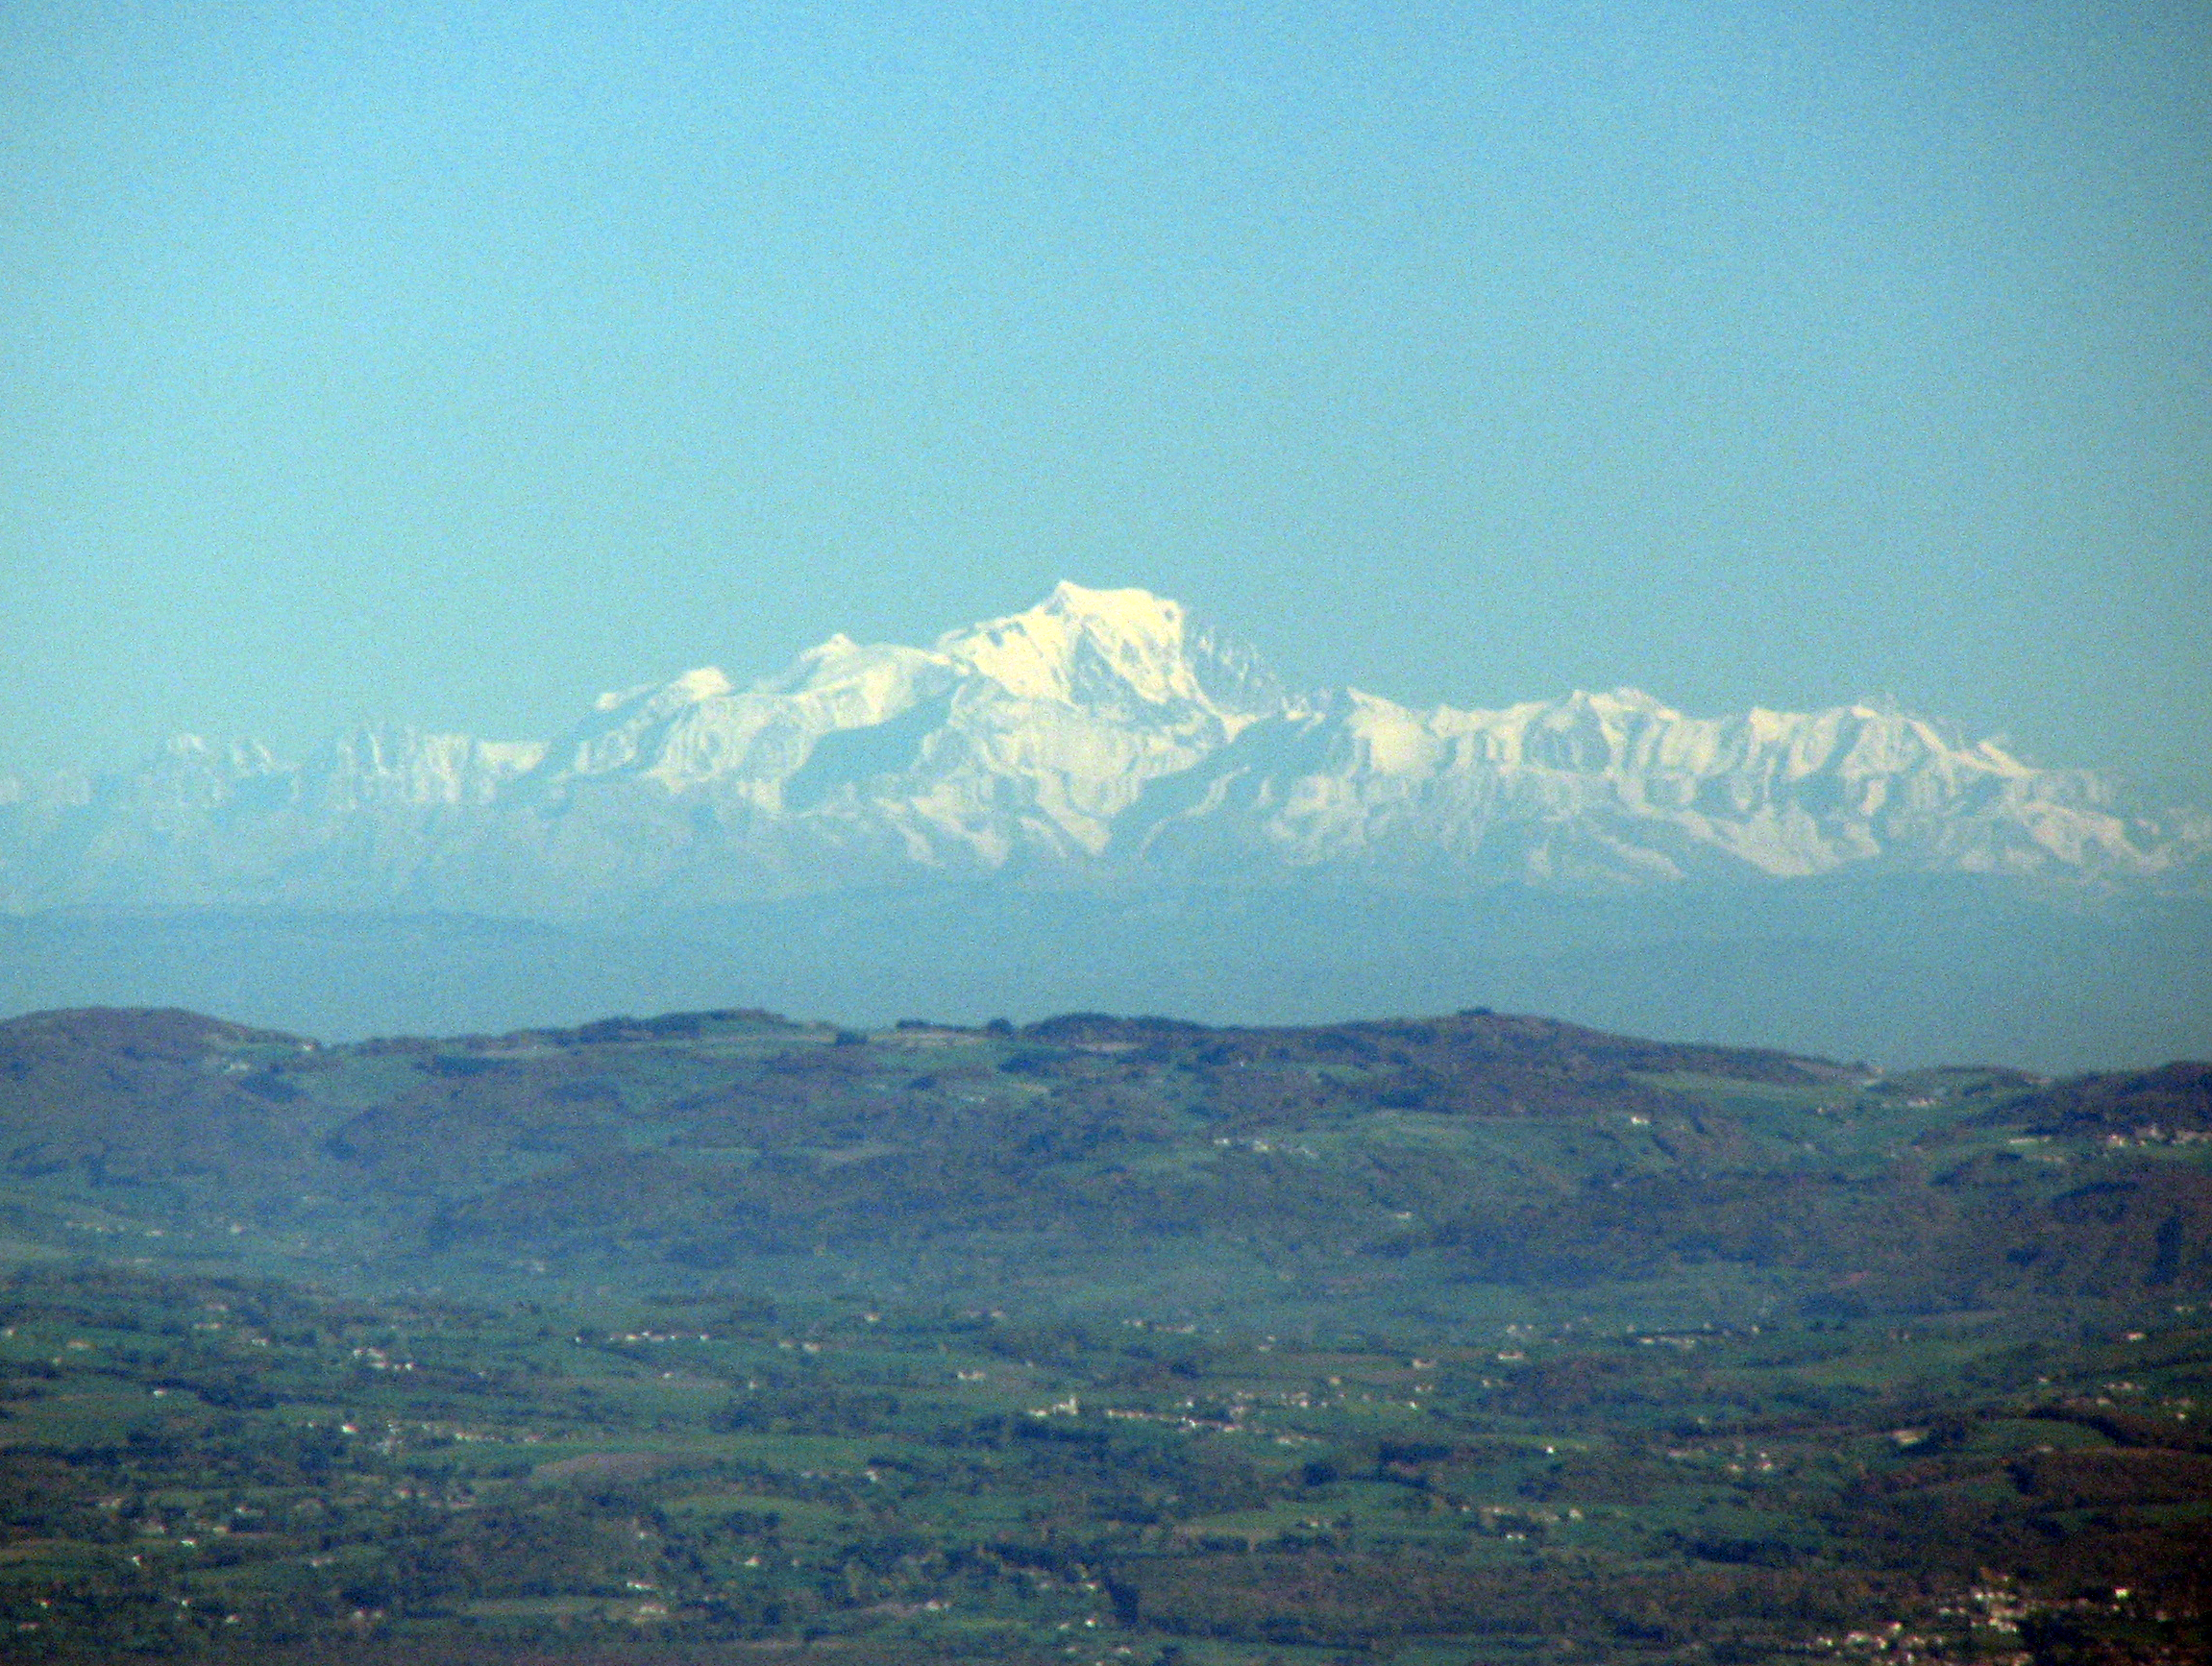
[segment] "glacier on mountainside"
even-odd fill
[[[1038,605],[908,648],[835,637],[743,686],[713,666],[603,697],[552,742],[502,743],[400,728],[361,728],[288,764],[258,747],[179,739],[148,765],[77,784],[0,790],[0,905],[17,911],[62,905],[419,909],[550,917],[675,908],[952,878],[1069,886],[1153,881],[1250,883],[1312,872],[1403,886],[1459,888],[1512,883],[1589,891],[1726,877],[1806,877],[1856,869],[2203,888],[2212,829],[2203,815],[2130,816],[2096,774],[2042,770],[1889,705],[1691,718],[1636,690],[1574,694],[1496,710],[1412,709],[1357,689],[1293,696],[1248,647],[1145,591],[1060,585]]]

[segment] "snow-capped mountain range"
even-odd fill
[[[1700,878],[1809,876],[1858,868],[2200,888],[2212,864],[2212,817],[2128,815],[2098,775],[2030,768],[1997,747],[1890,707],[1692,718],[1628,688],[1484,710],[1413,710],[1355,689],[1302,696],[1281,686],[1251,649],[1148,592],[1060,585],[1039,605],[909,648],[831,637],[779,674],[740,686],[714,667],[603,697],[557,741],[508,743],[398,728],[362,728],[290,763],[258,747],[179,737],[149,766],[74,785],[0,781],[0,906],[18,911],[71,904],[416,909],[553,917],[665,909],[948,878],[1065,886],[1152,879],[1249,884],[1306,871],[1399,886],[1462,888],[1515,882],[1590,891]]]

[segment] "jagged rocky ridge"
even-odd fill
[[[2098,775],[2039,769],[1894,707],[1693,719],[1628,688],[1484,711],[1415,711],[1355,689],[1301,697],[1281,686],[1251,649],[1143,590],[1097,591],[1064,583],[1035,608],[945,635],[927,649],[829,639],[776,674],[740,687],[714,667],[602,698],[553,743],[497,743],[403,728],[363,728],[291,763],[256,745],[218,747],[182,736],[147,767],[74,786],[0,782],[0,904],[439,909],[548,916],[677,907],[946,878],[1076,884],[1149,879],[1252,881],[1315,871],[1369,882],[1457,888],[1516,882],[1586,890],[1730,876],[1806,877],[1859,867],[2202,889],[2212,819],[2128,815]]]

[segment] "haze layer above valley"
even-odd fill
[[[909,648],[830,638],[777,674],[741,685],[716,667],[603,697],[554,742],[502,742],[399,727],[362,728],[291,762],[256,744],[178,739],[143,767],[55,782],[0,781],[0,906],[18,912],[63,906],[418,909],[541,918],[604,917],[952,880],[1075,889],[1139,884],[1241,885],[1315,876],[1416,892],[1534,887],[1596,894],[1692,881],[1796,879],[1839,873],[1994,876],[2069,886],[2200,893],[2212,869],[2212,818],[2191,811],[2146,815],[2092,772],[2032,769],[1995,745],[1889,706],[1693,719],[1630,688],[1482,710],[1413,710],[1354,688],[1301,695],[1283,687],[1252,649],[1143,589],[1091,590],[1064,582],[1039,605]]]

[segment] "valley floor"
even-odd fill
[[[1478,1346],[1255,1334],[1135,1319],[1106,1329],[910,1306],[650,1298],[588,1308],[322,1299],[280,1285],[45,1265],[20,1270],[0,1292],[0,1658],[434,1661],[979,1660],[1254,1666],[1360,1662],[2204,1659],[2212,1505],[2212,1326],[2193,1303],[1903,1323],[1844,1321],[1676,1332],[1517,1326]]]

